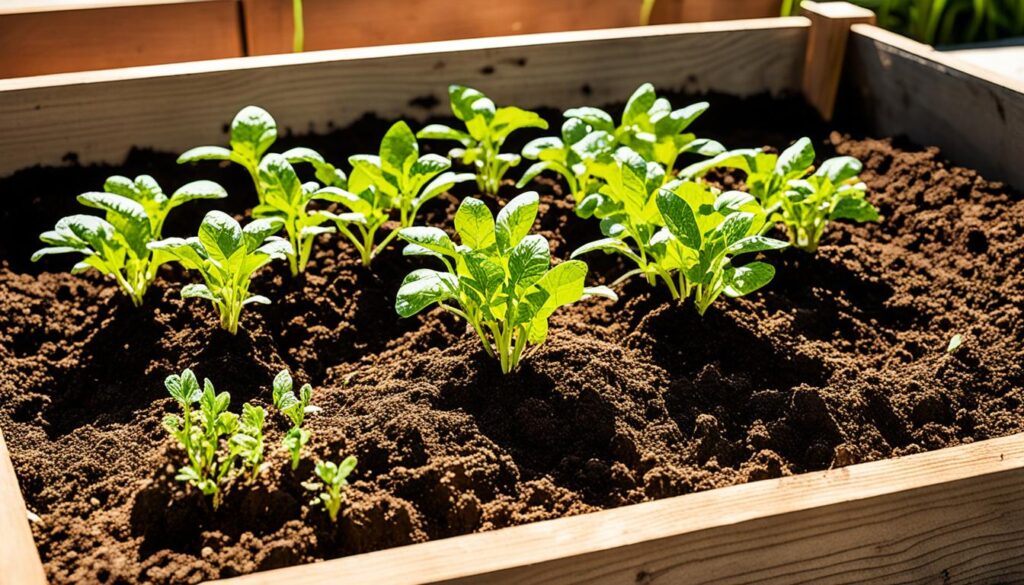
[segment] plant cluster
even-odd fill
[[[416,133],[402,120],[391,125],[375,154],[350,156],[351,173],[347,175],[311,149],[298,147],[279,154],[270,152],[278,137],[277,123],[266,111],[252,105],[242,109],[231,122],[229,147],[205,146],[186,151],[178,161],[225,160],[241,165],[252,177],[258,202],[246,227],[219,210],[206,214],[196,237],[161,239],[160,230],[169,209],[191,199],[225,197],[226,193],[214,183],[199,181],[166,198],[150,177],[109,179],[106,193],[84,193],[81,202],[106,211],[106,219],[82,215],[65,218],[42,239],[51,245],[35,255],[75,251],[87,256],[75,269],[96,268],[115,277],[138,304],[160,263],[172,260],[200,274],[204,282],[184,286],[182,297],[207,299],[219,314],[222,327],[235,334],[243,306],[270,301],[249,291],[252,274],[272,261],[287,259],[293,276],[305,270],[316,238],[336,231],[349,240],[366,266],[397,237],[405,241],[404,256],[432,256],[444,269],[415,269],[400,283],[395,304],[398,315],[409,318],[433,304],[465,320],[506,374],[516,369],[529,347],[541,344],[547,338],[548,320],[556,309],[589,296],[616,297],[610,287],[586,287],[587,264],[578,259],[597,250],[620,255],[635,266],[612,283],[611,288],[636,275],[653,285],[661,283],[678,302],[690,302],[701,315],[722,295],[738,298],[770,283],[776,270],[756,255],[791,246],[814,253],[827,226],[833,220],[879,221],[878,210],[866,199],[867,186],[859,179],[862,163],[851,157],[835,157],[815,168],[815,151],[806,137],[778,154],[756,149],[728,150],[716,141],[693,134],[689,128],[708,108],[706,101],[676,109],[648,83],[634,90],[618,119],[595,106],[566,109],[559,137],[540,137],[526,144],[521,156],[535,161],[518,182],[521,188],[540,173],[550,170],[565,179],[580,217],[597,219],[604,237],[579,247],[565,262],[553,262],[546,238],[530,232],[538,214],[539,198],[533,191],[514,197],[494,216],[484,199],[464,198],[453,220],[458,243],[441,227],[414,225],[424,204],[475,176],[479,189],[492,194],[522,157],[501,151],[508,137],[519,129],[548,127],[537,114],[514,107],[498,107],[480,91],[459,85],[449,86],[450,108],[465,130],[433,123]],[[285,371],[275,383],[274,402],[294,423],[285,441],[296,467],[308,434],[301,426],[312,391],[307,384],[296,394]],[[450,158],[421,152],[417,138],[456,140],[461,145],[449,154],[474,169],[476,174],[453,172]],[[704,177],[709,170],[725,167],[745,173],[745,191],[722,191]],[[295,167],[308,164],[316,180],[302,182]],[[703,158],[677,172],[682,156]],[[768,237],[781,224],[789,241]],[[381,238],[377,235],[391,221],[398,225]]]
[[[168,414],[163,421],[164,426],[186,452],[188,463],[179,469],[175,479],[186,483],[200,490],[204,495],[211,496],[214,510],[219,507],[222,497],[222,487],[238,472],[248,472],[250,483],[258,475],[264,460],[263,427],[267,412],[261,407],[244,404],[241,417],[229,411],[230,395],[226,392],[216,393],[211,381],[207,378],[202,389],[192,371],[186,368],[181,375],[170,375],[165,381],[166,389],[182,409],[182,415]],[[198,403],[198,410],[192,407]]]
[[[224,487],[235,478],[242,476],[251,484],[265,467],[264,427],[267,413],[263,407],[244,402],[240,416],[229,411],[231,398],[228,392],[217,393],[211,381],[205,378],[202,389],[195,374],[188,368],[179,375],[174,373],[165,379],[165,388],[183,412],[164,416],[163,426],[185,452],[188,462],[179,468],[175,479],[197,489],[212,500],[212,506],[215,510],[222,504]],[[312,389],[309,384],[303,385],[298,396],[292,390],[292,378],[287,370],[283,370],[274,378],[272,394],[273,404],[292,424],[281,443],[290,454],[292,471],[297,469],[303,447],[310,441],[310,433],[302,427],[304,415],[320,411],[310,404]],[[346,479],[356,465],[355,457],[348,457],[339,466],[329,462],[316,462],[315,473],[323,482],[323,491],[314,502],[325,506],[334,522],[343,497],[342,489],[347,485]],[[320,489],[320,484],[303,484],[312,489]]]

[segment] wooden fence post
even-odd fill
[[[802,8],[805,16],[812,21],[808,39],[802,85],[804,95],[809,103],[814,106],[826,121],[831,120],[833,113],[851,25],[863,23],[874,24],[876,15],[870,10],[845,2],[833,2],[821,3],[810,1],[803,1]]]

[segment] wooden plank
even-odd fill
[[[0,585],[45,585],[46,581],[45,573],[34,542],[28,521],[27,510],[19,487],[2,432],[0,430],[0,533],[2,540],[0,547]]]
[[[303,0],[306,50],[319,50],[549,32],[636,26],[640,20],[640,0],[518,0],[511,2],[481,2],[468,9],[452,10],[452,0],[392,0],[386,3],[357,0]],[[651,21],[656,24],[773,17],[779,15],[781,0],[657,0]],[[248,48],[251,55],[286,53],[292,50],[293,24],[291,0],[243,0]]]
[[[30,12],[25,4],[0,5],[0,77],[15,77],[56,73],[243,56],[244,50],[238,0],[181,0],[156,2],[145,0],[138,4],[120,6],[111,2],[64,1],[47,2]]]
[[[802,86],[805,98],[821,115],[824,120],[832,119],[842,71],[850,27],[858,23],[875,24],[875,14],[870,10],[845,2],[834,2],[820,3],[807,0],[801,4],[802,12],[812,21],[808,40]]]
[[[1019,189],[1024,187],[1024,82],[989,71],[901,36],[870,25],[853,25],[845,81],[849,96],[848,105],[857,110],[867,123],[869,130],[880,136],[905,135],[918,144],[939,146],[945,156],[957,164],[977,169],[987,177],[1006,181]]]
[[[242,106],[256,103],[268,109],[284,128],[325,131],[330,123],[342,126],[370,111],[386,117],[420,119],[448,112],[446,86],[456,82],[476,86],[500,102],[527,107],[568,107],[585,103],[606,103],[624,100],[641,82],[650,81],[662,88],[725,92],[738,95],[798,91],[808,24],[802,17],[716,23],[685,24],[560,33],[306,53],[0,81],[0,176],[33,164],[59,164],[66,153],[75,152],[83,163],[102,161],[119,163],[133,144],[178,152],[195,145],[224,143],[223,127]]]
[[[945,50],[944,53],[982,68],[1019,81],[1024,81],[1024,44],[1013,46],[992,46],[980,48]]]
[[[1024,581],[1024,434],[911,456],[736,486],[579,516],[432,542],[220,581],[219,585],[330,584],[343,574],[345,581],[396,585],[435,583],[539,584],[706,583],[1003,583]]]

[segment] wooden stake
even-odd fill
[[[831,120],[834,110],[850,27],[855,24],[874,24],[875,16],[872,11],[846,2],[831,2],[823,3],[804,1],[802,5],[804,15],[812,21],[807,45],[802,88],[807,101],[816,108],[826,121]]]

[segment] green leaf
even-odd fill
[[[463,245],[475,250],[483,250],[495,245],[496,239],[494,218],[484,202],[478,199],[470,197],[463,200],[456,213],[454,220],[455,226]]]
[[[231,155],[230,149],[216,146],[201,146],[189,150],[179,156],[176,162],[180,164],[205,160],[229,160]]]
[[[878,211],[872,204],[862,197],[848,196],[841,198],[837,203],[829,216],[830,219],[847,219],[859,222],[876,222],[880,221],[880,216]]]
[[[587,272],[587,264],[578,260],[569,260],[556,265],[537,282],[536,286],[545,290],[549,296],[544,306],[544,311],[539,315],[549,316],[558,307],[575,302],[580,299],[583,293],[585,279]]]
[[[468,121],[478,115],[486,112],[488,104],[492,115],[495,107],[482,93],[474,89],[467,87],[453,84],[449,86],[448,90],[452,112],[459,120]],[[479,110],[473,107],[479,100],[485,100],[488,102],[481,105]]]
[[[443,301],[453,296],[459,288],[459,280],[455,275],[428,269],[418,269],[406,276],[397,294],[395,307],[398,314],[402,317],[409,317],[418,313],[431,304]]]
[[[222,212],[214,210],[208,213],[204,218],[199,229],[199,240],[210,257],[222,263],[227,261],[243,244],[241,227],[232,217]]]
[[[277,139],[277,127],[276,122],[268,112],[256,106],[247,106],[239,112],[231,123],[230,136],[230,141],[232,149],[255,161],[259,160],[266,151]]]
[[[544,275],[550,265],[550,254],[548,241],[542,235],[533,234],[525,236],[511,251],[508,259],[509,278],[509,289],[514,292],[530,287]]]
[[[256,250],[272,235],[278,232],[284,225],[284,220],[275,217],[264,218],[256,219],[247,224],[242,231],[242,235],[244,239],[247,251],[250,253]]]
[[[731,246],[746,236],[749,232],[754,218],[753,214],[745,212],[735,212],[730,214],[716,227],[715,232],[716,236],[721,237],[727,246]]]
[[[84,205],[106,211],[106,219],[124,239],[126,243],[137,258],[145,258],[148,254],[147,245],[152,237],[151,224],[143,206],[139,203],[129,198],[111,193],[90,192],[78,196],[78,201]]]
[[[828,178],[833,184],[838,185],[850,179],[857,177],[861,171],[863,167],[862,163],[856,158],[848,156],[842,156],[829,159],[823,162],[814,175]]]
[[[614,131],[615,127],[613,118],[607,113],[600,109],[592,107],[580,107],[566,110],[563,115],[568,118],[576,118],[583,121],[594,129],[610,133]]]
[[[653,107],[656,100],[656,94],[653,85],[649,83],[644,83],[634,91],[626,104],[622,119],[622,125],[629,125],[635,123],[641,118]]]
[[[89,215],[72,215],[58,220],[54,231],[64,237],[84,243],[97,252],[102,251],[106,247],[115,246],[113,241],[116,230],[114,226],[104,219]]]
[[[185,369],[180,376],[176,374],[168,376],[165,380],[165,386],[172,397],[181,405],[191,404],[197,402],[202,395],[202,391],[194,374],[190,369]]]
[[[570,258],[574,259],[583,254],[598,251],[602,251],[609,254],[614,253],[622,254],[640,264],[641,259],[625,242],[617,238],[608,237],[584,244],[571,253]]]
[[[797,173],[801,173],[813,165],[815,156],[815,152],[812,144],[809,138],[803,137],[781,153],[776,163],[775,172],[777,175],[786,176]]]
[[[425,139],[455,140],[467,147],[470,143],[470,136],[466,133],[441,124],[430,124],[419,131],[416,135],[418,138]]]
[[[174,207],[193,200],[206,199],[221,199],[225,198],[229,195],[224,188],[215,182],[207,180],[200,180],[186,184],[174,192],[169,201],[169,206]]]
[[[761,262],[753,262],[741,267],[726,266],[723,272],[724,292],[729,297],[739,297],[750,293],[768,284],[774,276],[776,270],[771,265]]]
[[[735,242],[728,247],[728,253],[735,255],[757,252],[783,249],[789,246],[788,242],[758,235],[743,238]]]
[[[398,121],[390,127],[382,140],[380,148],[380,157],[385,169],[399,175],[404,174],[407,161],[418,156],[419,148],[414,135],[407,123],[403,121]]]
[[[486,307],[492,302],[501,290],[505,280],[505,272],[502,266],[479,251],[470,251],[462,256],[470,276],[461,278],[460,283],[479,294],[477,301]]]
[[[495,236],[497,244],[500,250],[505,251],[517,245],[529,232],[535,222],[539,207],[539,195],[533,191],[520,194],[507,203],[498,213],[495,226]]]
[[[398,237],[410,243],[434,252],[452,257],[455,257],[455,245],[444,231],[436,227],[422,226],[413,226],[415,227],[404,228],[399,231]]]
[[[201,298],[216,303],[219,301],[218,297],[204,284],[191,283],[182,287],[181,292],[181,298]]]
[[[688,203],[671,191],[662,188],[657,195],[657,206],[670,232],[685,246],[693,250],[699,250],[702,245],[702,236],[693,210]]]
[[[275,377],[272,383],[272,392],[273,402],[276,408],[281,408],[281,402],[285,395],[293,390],[293,379],[288,370],[284,369],[279,372]]]
[[[287,212],[293,212],[303,202],[303,191],[302,184],[291,164],[282,155],[274,154],[267,154],[259,164],[259,179],[264,188],[269,203],[281,210]]]

